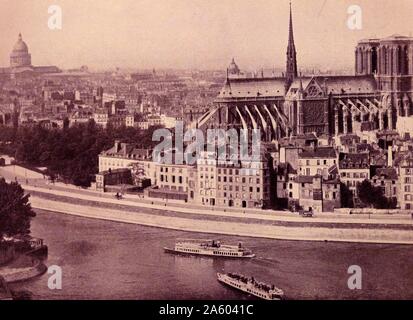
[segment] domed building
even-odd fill
[[[31,58],[31,54],[29,52],[28,45],[24,42],[21,34],[19,34],[18,39],[14,46],[10,55],[10,67],[0,68],[0,78],[12,78],[25,76],[34,76],[51,73],[60,73],[61,71],[58,67],[54,66],[32,66]]]
[[[236,63],[234,58],[232,58],[232,60],[227,69],[227,77],[231,79],[241,78],[245,78],[246,76],[244,72],[242,72]]]
[[[228,73],[231,75],[239,75],[241,72],[238,66],[235,62],[235,59],[233,58],[228,68]]]
[[[29,53],[27,44],[23,41],[22,36],[23,35],[19,34],[18,39],[10,55],[10,67],[12,68],[25,67],[30,67],[31,65],[31,56]]]

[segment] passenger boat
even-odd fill
[[[237,245],[225,245],[220,243],[222,242],[215,240],[184,239],[176,241],[174,248],[164,248],[165,252],[173,253],[186,254],[206,256],[223,257],[228,258],[253,258],[255,255],[249,250],[243,247],[241,242]]]
[[[217,277],[218,281],[223,283],[229,286],[244,292],[255,296],[262,299],[269,300],[279,300],[283,299],[284,293],[282,290],[277,288],[273,285],[269,285],[261,282],[257,282],[253,277],[247,277],[243,275],[234,273],[227,273],[225,274],[221,273],[217,273]]]

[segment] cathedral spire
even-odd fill
[[[290,9],[289,26],[289,45],[294,45],[294,41],[293,26],[292,11],[291,0],[289,4],[290,5]]]
[[[292,10],[291,1],[290,3],[290,7],[289,28],[289,35],[287,51],[286,74],[286,89],[287,91],[293,81],[298,76],[297,71],[296,48],[295,50],[294,36],[293,25]]]

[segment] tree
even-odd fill
[[[30,224],[31,220],[36,214],[32,209],[29,200],[30,195],[26,194],[19,184],[14,182],[8,183],[3,179],[0,179],[0,236],[7,235],[7,236],[24,235],[30,234]]]
[[[340,185],[340,191],[341,207],[344,208],[352,208],[354,207],[353,194],[346,184],[345,184],[341,182]]]
[[[397,199],[388,199],[384,196],[382,188],[373,186],[370,181],[366,179],[358,186],[358,190],[359,198],[363,203],[371,207],[378,209],[394,209],[397,204]]]
[[[378,193],[376,189],[371,183],[369,180],[365,179],[358,187],[358,194],[359,198],[363,203],[367,205],[372,206],[376,203],[377,199]]]

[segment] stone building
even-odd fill
[[[108,186],[129,185],[133,184],[131,172],[131,169],[125,168],[120,168],[118,169],[110,170],[99,172],[96,176],[96,190],[100,191],[105,192]]]
[[[401,209],[409,210],[413,209],[413,154],[410,152],[404,156],[398,164],[399,178],[399,187],[398,202]]]
[[[156,174],[155,163],[152,162],[152,151],[149,149],[145,149],[139,148],[132,144],[121,143],[120,141],[116,141],[113,147],[100,153],[98,157],[99,159],[99,172],[123,168],[131,168],[133,164],[139,164],[142,168],[144,175],[149,179],[153,185],[156,181]]]
[[[316,175],[314,176],[297,176],[295,183],[297,183],[299,190],[299,206],[305,210],[312,210],[316,212],[333,212],[335,208],[341,208],[340,193],[340,181],[334,178],[325,179],[320,175]]]
[[[299,166],[298,173],[301,175],[312,176],[317,175],[328,176],[328,170],[333,166],[337,164],[338,157],[334,148],[330,147],[322,147],[320,148],[316,148],[312,150],[306,150],[302,151],[299,155]]]
[[[398,176],[397,172],[395,168],[378,168],[375,174],[372,178],[373,185],[382,189],[383,194],[386,198],[390,200],[397,201],[398,189],[399,189],[398,184]]]
[[[19,34],[18,39],[12,50],[10,54],[10,66],[8,67],[0,68],[0,76],[10,77],[12,78],[24,76],[35,76],[45,74],[54,73],[58,73],[62,71],[56,66],[33,66],[31,58],[27,44],[24,42],[21,34]]]
[[[353,195],[354,199],[358,199],[358,185],[362,183],[365,179],[370,179],[370,158],[368,153],[341,153],[339,156],[339,163],[338,168],[341,182],[346,185]]]

